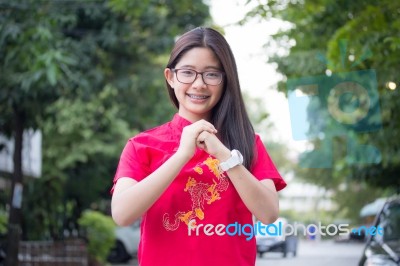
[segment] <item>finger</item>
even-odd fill
[[[206,145],[207,137],[204,133],[210,134],[208,132],[204,131],[203,132],[197,139],[196,143],[199,148],[204,150],[206,149]]]
[[[207,149],[207,145],[209,145],[209,143],[212,143],[211,140],[215,135],[206,131],[203,131],[198,137],[196,143],[197,141],[197,146],[202,149]]]
[[[213,125],[209,124],[202,124],[199,129],[201,130],[199,131],[204,131],[214,134],[218,133],[217,132],[217,131]]]
[[[207,121],[203,119],[197,122],[199,123],[205,127],[208,128],[207,132],[208,131],[212,133],[217,133],[217,129],[214,126],[214,125]]]
[[[208,131],[204,131],[200,133],[197,138],[197,142],[199,143],[203,143],[205,142],[207,138],[210,134]]]

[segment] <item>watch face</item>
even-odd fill
[[[240,152],[239,154],[240,160],[240,164],[244,164],[243,163],[244,160],[242,155]]]
[[[226,171],[238,165],[241,165],[243,162],[243,157],[241,153],[237,150],[232,150],[231,152],[231,156],[226,162],[222,162],[220,165],[221,169],[224,171]]]
[[[237,150],[232,150],[232,156],[233,154],[236,158],[237,157],[239,165],[240,164],[244,163],[243,162],[243,157],[241,153]]]

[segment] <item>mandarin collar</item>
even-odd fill
[[[173,118],[171,122],[172,122],[172,125],[180,130],[181,130],[185,127],[192,124],[192,122],[182,117],[177,113],[176,113]]]

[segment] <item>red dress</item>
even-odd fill
[[[142,216],[141,231],[141,239],[138,255],[140,266],[178,266],[182,265],[187,266],[221,265],[254,266],[256,258],[256,250],[255,237],[249,237],[250,227],[253,223],[252,215],[242,201],[226,173],[218,170],[219,161],[200,149],[197,149],[192,159],[183,167],[181,171],[171,184],[149,210]],[[153,172],[178,150],[182,128],[192,123],[176,114],[171,122],[141,133],[130,139],[123,150],[113,184],[121,177],[129,177],[140,181]],[[277,190],[283,189],[286,185],[269,156],[259,136],[256,135],[257,160],[250,172],[259,180],[268,178],[273,180]],[[225,233],[224,228],[230,224],[241,226],[247,224],[246,235],[238,234],[232,235],[233,229],[230,225],[230,234]]]

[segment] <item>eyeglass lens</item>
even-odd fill
[[[194,82],[199,74],[201,75],[204,83],[208,85],[218,85],[221,83],[223,74],[220,72],[214,71],[198,72],[194,70],[186,69],[174,69],[177,74],[177,78],[180,82],[188,84]]]

